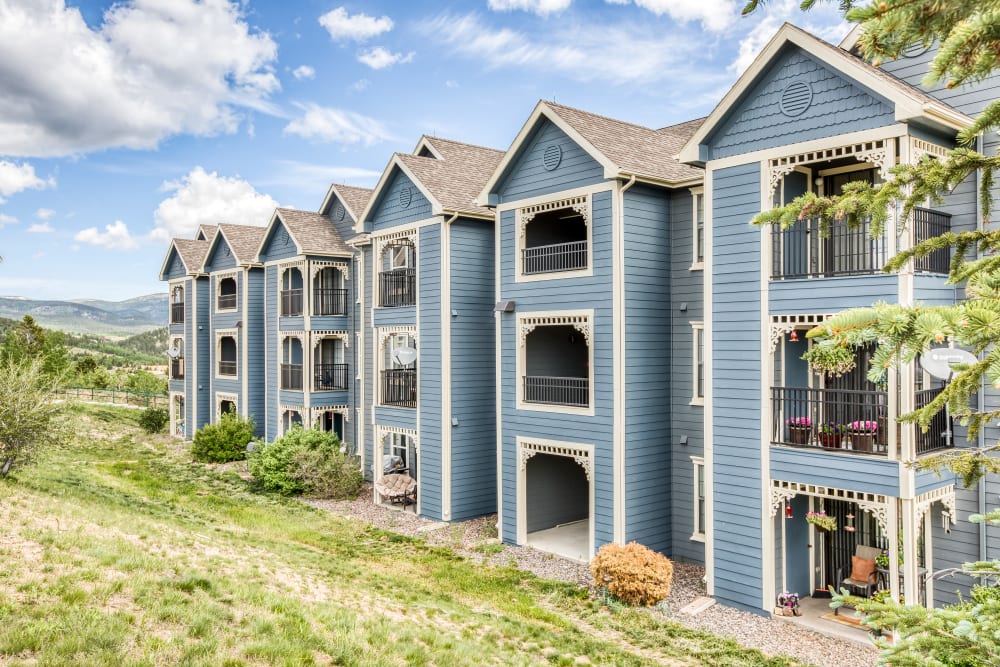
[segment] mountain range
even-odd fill
[[[0,317],[18,320],[29,314],[43,327],[75,333],[105,334],[115,336],[131,335],[167,325],[168,309],[168,295],[163,293],[142,296],[117,302],[94,299],[62,300],[38,300],[16,296],[0,296]]]

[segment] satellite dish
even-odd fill
[[[170,359],[177,359],[181,354],[181,350],[177,348],[172,347],[166,349],[165,352]]]
[[[417,352],[414,348],[406,347],[393,349],[392,356],[393,361],[403,366],[407,366],[413,363],[417,357]]]
[[[946,381],[950,380],[954,371],[954,365],[969,365],[977,363],[978,359],[968,351],[958,348],[935,348],[920,356],[920,364],[924,370],[937,379]]]

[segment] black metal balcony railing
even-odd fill
[[[913,210],[913,222],[914,242],[918,243],[950,231],[951,223],[951,215],[941,212],[919,207]],[[950,263],[950,250],[946,248],[934,252],[925,257],[915,259],[914,270],[918,272],[926,272],[944,274],[949,273]]]
[[[170,378],[172,379],[179,380],[184,379],[185,373],[184,359],[175,359],[171,361],[170,370]]]
[[[237,296],[234,292],[233,294],[219,294],[217,301],[217,310],[235,309],[237,306]]]
[[[314,390],[343,390],[348,388],[348,364],[314,364]]]
[[[313,315],[339,316],[347,314],[348,290],[344,289],[320,288],[314,289],[313,300]]]
[[[582,407],[589,407],[589,378],[566,377],[524,376],[523,381],[523,402]]]
[[[926,433],[917,425],[916,430],[916,451],[918,455],[953,446],[954,436],[949,443],[948,433],[952,430],[948,415],[942,410],[933,417]],[[917,391],[915,397],[915,408],[919,409],[929,404],[944,389],[940,388],[934,388]]]
[[[280,364],[280,388],[290,390],[301,390],[303,386],[303,368],[302,364]]]
[[[870,239],[870,223],[866,220],[855,228],[849,229],[846,222],[831,223],[829,236],[821,239],[819,218],[810,218],[783,230],[777,224],[772,227],[772,279],[868,275],[879,272],[888,259],[888,245],[885,239]]]
[[[393,369],[382,372],[382,404],[387,406],[410,407],[416,407],[417,397],[417,369]]]
[[[887,455],[889,432],[887,393],[879,391],[774,387],[772,391],[772,444],[832,449],[859,454]],[[917,454],[948,447],[946,436],[947,423],[943,413],[936,416],[928,433],[917,432]],[[920,407],[930,402],[941,389],[931,389],[916,392],[916,407]]]
[[[170,319],[170,323],[175,324],[185,323],[185,311],[183,303],[171,303]]]
[[[533,274],[553,272],[560,272],[587,268],[587,241],[584,240],[526,248],[522,250],[522,269],[524,274]]]
[[[301,316],[303,312],[303,290],[300,288],[296,289],[281,290],[280,295],[280,312],[282,316]]]
[[[237,361],[224,361],[219,361],[219,367],[218,374],[221,376],[237,376]]]
[[[408,268],[379,272],[379,307],[397,307],[415,305],[416,301],[416,269]]]

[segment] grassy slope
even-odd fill
[[[332,516],[290,500],[255,494],[233,473],[189,462],[179,442],[138,432],[135,412],[110,407],[78,406],[78,442],[50,452],[41,463],[0,486],[0,665],[231,665],[310,664],[389,665],[571,664],[580,655],[597,664],[788,665],[721,639],[654,621],[648,614],[627,610],[601,612],[573,587],[540,580],[516,570],[475,565],[438,548]]]

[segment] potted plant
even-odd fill
[[[777,596],[776,601],[775,615],[786,616],[796,616],[800,615],[799,604],[799,594],[785,591]]]
[[[836,530],[837,526],[837,521],[835,517],[829,516],[824,512],[808,512],[806,515],[806,521],[815,526],[822,532],[828,532]]]
[[[861,420],[852,422],[847,425],[847,430],[852,444],[852,448],[856,451],[869,452],[874,452],[874,442],[878,426],[878,422],[871,420]]]
[[[843,425],[833,422],[829,422],[818,425],[817,431],[820,442],[823,447],[830,448],[839,448],[843,437],[844,429]]]
[[[789,440],[791,444],[803,445],[808,444],[811,432],[811,419],[807,416],[803,417],[793,417],[786,420],[789,431]]]

